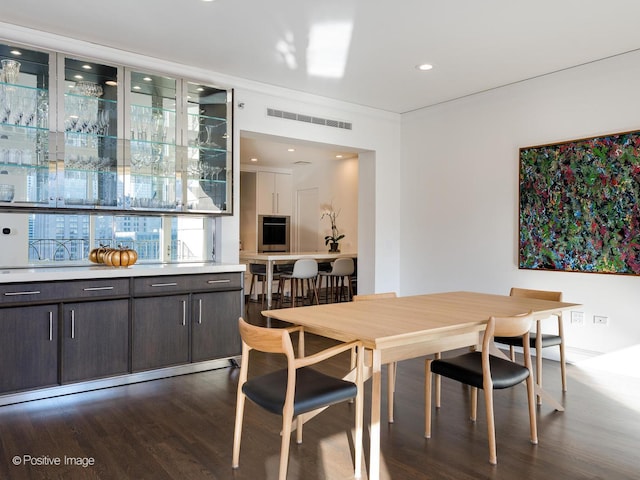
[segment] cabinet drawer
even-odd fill
[[[130,293],[130,280],[127,278],[119,278],[117,279],[109,279],[87,280],[68,282],[64,282],[65,299],[81,299],[90,298],[113,297],[127,297]]]
[[[64,296],[64,288],[61,283],[51,282],[46,283],[28,283],[4,284],[0,285],[0,304],[14,304],[28,302],[35,302],[57,300]]]
[[[155,277],[139,277],[134,279],[134,296],[160,294],[185,293],[197,291],[227,290],[232,289],[240,289],[242,285],[241,273],[217,273],[215,274],[187,275],[182,275]]]
[[[129,279],[100,279],[98,280],[68,281],[62,282],[32,283],[6,284],[0,285],[0,304],[13,304],[29,302],[54,301],[64,301],[70,299],[96,298],[117,296],[124,297],[129,295]]]

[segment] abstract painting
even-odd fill
[[[564,271],[640,275],[640,132],[629,132],[548,145],[520,148],[519,193],[519,268]]]

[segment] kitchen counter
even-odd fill
[[[83,266],[14,268],[0,269],[0,284],[19,282],[27,282],[61,280],[96,279],[103,278],[137,277],[163,275],[197,274],[212,273],[245,272],[246,264],[234,264],[212,263],[202,263],[160,264],[138,264],[128,267],[111,267],[103,265],[91,264]]]

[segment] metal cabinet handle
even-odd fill
[[[176,282],[172,282],[170,283],[165,283],[151,284],[151,287],[164,287],[173,286],[177,286],[177,284]]]
[[[223,279],[221,280],[209,280],[208,279],[207,284],[217,284],[226,283],[230,283],[231,280],[229,279]]]
[[[71,310],[71,339],[74,339],[75,337],[75,311],[73,310]]]
[[[182,326],[185,326],[186,324],[186,300],[182,300],[183,313],[182,318]]]
[[[11,296],[28,295],[32,295],[39,294],[42,292],[38,291],[22,291],[18,292],[5,292],[4,295],[7,296]]]
[[[91,287],[83,288],[84,291],[99,291],[108,290],[112,290],[115,288],[112,286],[104,286],[102,287]]]
[[[198,299],[199,309],[198,320],[198,324],[201,324],[202,322],[202,298]]]
[[[50,311],[49,314],[49,341],[53,341],[53,312]]]

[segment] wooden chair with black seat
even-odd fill
[[[542,333],[542,320],[538,319],[536,323],[535,336],[530,336],[530,347],[535,348],[536,356],[536,383],[542,387],[542,349],[555,346],[559,347],[561,373],[562,391],[567,392],[566,369],[563,322],[562,312],[557,312],[555,315],[558,321],[557,334],[549,333]],[[562,292],[537,290],[518,288],[513,287],[510,291],[510,296],[555,301],[561,302],[563,296]],[[511,359],[515,361],[515,347],[522,347],[522,339],[514,337],[496,337],[494,342],[502,344],[509,345]],[[537,399],[538,404],[542,404],[542,398],[538,394]]]
[[[431,438],[431,390],[432,374],[443,376],[471,386],[471,420],[475,422],[477,415],[477,389],[484,389],[489,447],[489,462],[496,465],[497,461],[493,399],[493,390],[513,387],[526,381],[530,427],[530,440],[532,444],[538,444],[534,391],[529,341],[529,333],[532,323],[532,312],[525,315],[509,317],[491,317],[488,321],[483,337],[481,351],[474,351],[450,358],[435,360],[427,359],[425,363],[425,438]],[[495,335],[523,338],[524,366],[509,359],[498,350],[494,343]],[[440,408],[439,399],[436,399],[436,408]],[[497,355],[491,354],[492,350]]]
[[[240,317],[239,325],[242,342],[242,360],[238,383],[232,466],[238,469],[245,399],[248,398],[257,405],[272,413],[282,416],[281,449],[278,480],[285,480],[287,475],[290,439],[293,421],[296,417],[297,443],[302,443],[302,429],[306,414],[311,414],[335,404],[355,399],[355,437],[354,442],[355,462],[354,478],[361,477],[363,421],[363,349],[360,342],[352,342],[339,344],[309,356],[304,357],[304,332],[302,327],[294,327],[277,329],[251,325]],[[320,372],[310,367],[355,347],[359,351],[355,382],[339,379]],[[249,378],[249,354],[252,350],[284,355],[287,362],[287,368]],[[298,357],[295,356],[291,336],[292,332],[298,332]]]

